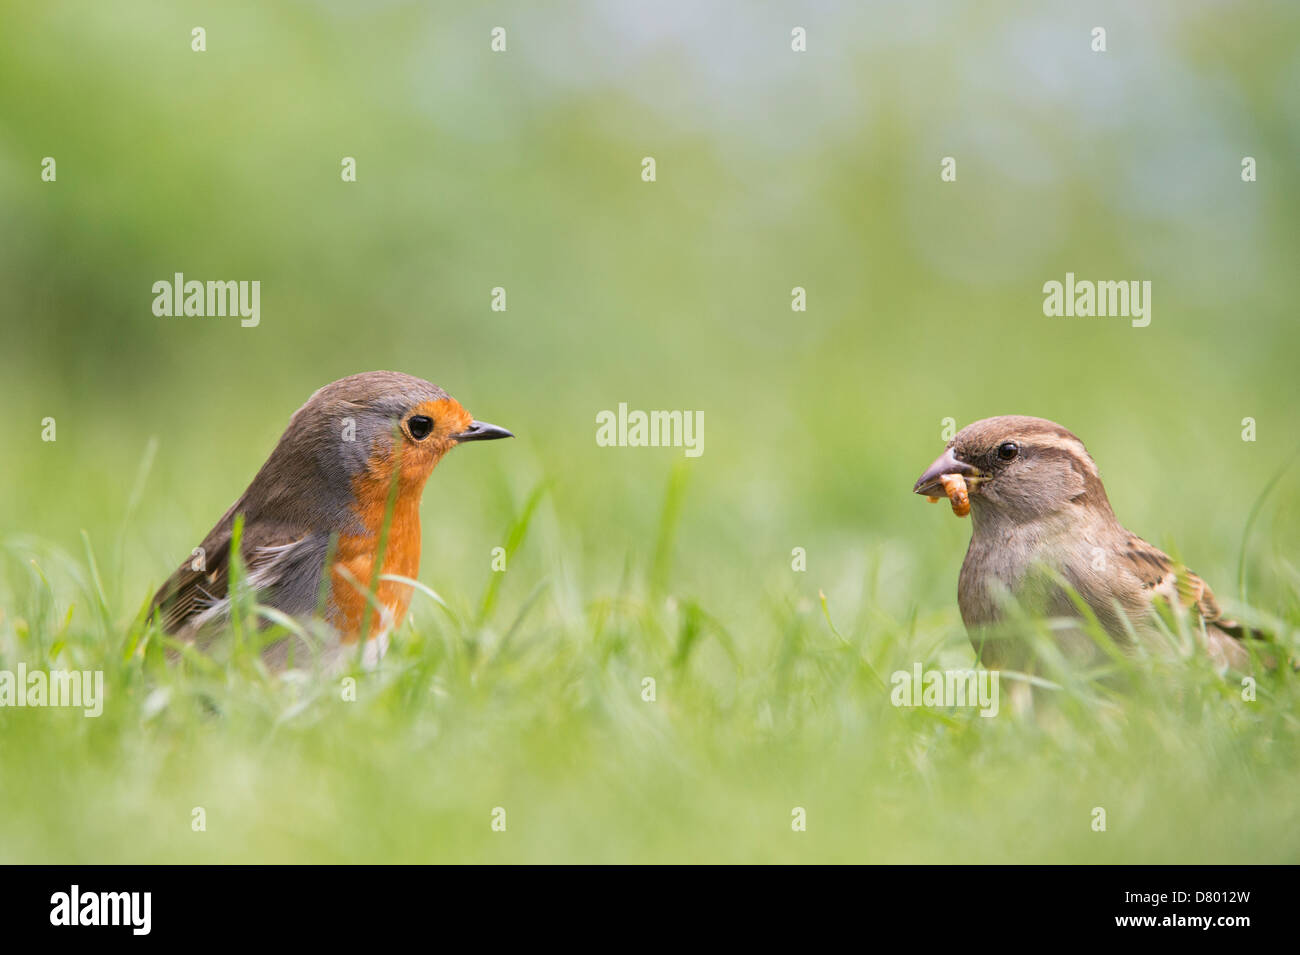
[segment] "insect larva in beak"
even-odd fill
[[[964,476],[957,474],[943,474],[941,478],[954,514],[959,517],[966,517],[970,511],[970,504],[967,485]]]

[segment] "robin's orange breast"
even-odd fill
[[[366,598],[375,579],[375,566],[382,541],[383,555],[381,575],[393,575],[415,579],[419,571],[421,540],[419,509],[423,486],[439,459],[456,444],[453,435],[469,427],[473,418],[451,397],[422,403],[414,412],[427,414],[440,423],[440,433],[413,447],[395,435],[394,444],[375,451],[363,472],[353,479],[353,512],[364,529],[361,533],[340,536],[331,570],[329,619],[347,644],[358,640],[364,627],[366,640],[398,628],[409,606],[413,587],[396,581],[379,580],[375,590],[375,606]],[[396,471],[397,491],[387,535],[382,533]]]
[[[341,536],[339,540],[331,573],[330,621],[339,630],[344,643],[358,640],[366,616],[367,594],[372,584],[380,538],[383,514],[373,534]],[[418,493],[408,501],[398,497],[384,550],[381,574],[415,578],[419,570],[421,534],[418,510]],[[396,629],[404,617],[411,599],[412,587],[392,580],[380,580],[375,590],[376,607],[372,605],[366,637],[371,639],[381,632]]]
[[[354,480],[354,513],[365,530],[360,533],[340,536],[331,570],[329,621],[339,630],[344,643],[359,639],[361,628],[366,625],[366,639],[372,639],[380,633],[396,629],[404,617],[411,599],[412,587],[395,581],[380,579],[374,591],[375,604],[367,599],[375,579],[375,568],[381,544],[383,549],[382,575],[395,575],[415,579],[419,571],[421,540],[419,505],[424,482],[431,467],[404,468],[398,479],[397,493],[387,534],[382,533],[392,484],[394,460],[372,460],[366,471]],[[367,625],[367,605],[371,608]]]

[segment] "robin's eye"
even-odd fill
[[[1018,445],[1012,441],[1008,441],[1003,443],[998,447],[997,452],[998,457],[1005,461],[1009,461],[1017,456],[1019,449]]]
[[[419,414],[408,419],[408,428],[411,434],[415,439],[420,440],[424,439],[432,432],[434,425],[433,419]]]

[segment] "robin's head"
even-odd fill
[[[436,385],[413,376],[385,370],[352,375],[323,386],[294,414],[282,438],[253,485],[282,508],[291,497],[302,507],[304,492],[315,487],[326,499],[310,503],[336,512],[352,501],[361,486],[385,485],[399,466],[402,491],[418,491],[445,452],[462,443],[513,436],[505,429],[475,419],[461,404]]]

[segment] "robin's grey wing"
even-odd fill
[[[208,609],[227,597],[229,560],[230,530],[223,520],[158,590],[151,601],[149,616],[157,614],[163,630],[169,633],[179,633],[189,629],[189,625]]]
[[[244,533],[240,548],[248,584],[254,592],[257,600],[290,615],[309,614],[315,608],[328,545],[328,535],[260,522]],[[230,528],[224,520],[159,590],[151,602],[150,615],[158,611],[165,632],[187,635],[210,623],[223,623],[229,611]]]

